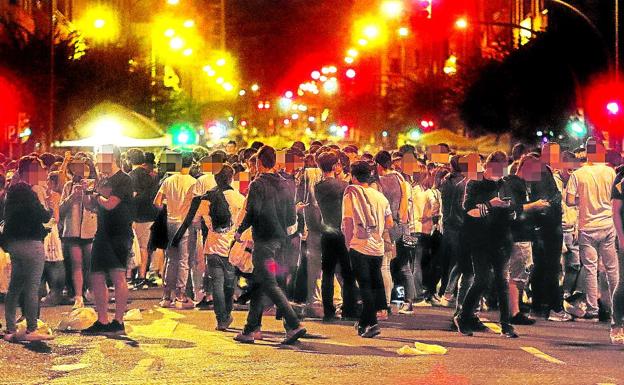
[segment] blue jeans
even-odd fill
[[[612,317],[613,325],[616,327],[624,327],[624,279],[620,279],[616,288],[613,294],[612,301],[612,310],[613,308]],[[624,250],[618,250],[619,261],[619,265],[620,277],[624,277]]]
[[[400,267],[400,275],[405,288],[405,298],[406,302],[413,303],[419,302],[425,299],[425,295],[423,283],[422,260],[423,252],[423,248],[420,244],[413,248],[408,248],[404,246],[400,240],[397,243],[397,261]]]
[[[257,289],[252,291],[250,301],[249,311],[246,324],[243,333],[248,334],[261,327],[263,308],[263,296],[266,295],[276,306],[278,311],[283,317],[286,330],[290,330],[298,328],[300,324],[299,320],[283,291],[279,287],[277,283],[276,276],[278,261],[277,253],[281,248],[283,241],[279,239],[265,241],[255,241],[252,259],[254,268],[252,281],[254,286],[257,285]]]
[[[563,289],[564,297],[573,294],[577,289],[577,280],[582,279],[579,275],[581,268],[578,240],[577,238],[575,241],[573,232],[563,232],[564,251],[563,255],[564,261],[564,272]]]
[[[27,322],[27,331],[33,331],[37,329],[37,321],[39,310],[39,290],[44,267],[45,255],[42,241],[28,240],[10,241],[7,250],[10,256],[12,266],[10,282],[6,297],[5,306],[6,329],[10,332],[16,332],[16,309],[21,295],[23,295],[24,303],[22,310]]]
[[[233,297],[235,286],[236,275],[234,266],[228,262],[228,257],[212,254],[207,256],[207,270],[213,284],[213,293],[214,309],[218,323],[224,323],[230,318],[233,306]]]
[[[618,258],[615,245],[616,233],[614,227],[609,228],[589,231],[580,231],[579,238],[580,255],[584,280],[584,286],[588,308],[589,311],[598,311],[598,261],[601,259],[605,268],[606,272],[610,295],[614,292],[619,280],[618,262]]]

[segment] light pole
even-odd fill
[[[55,32],[56,26],[55,19],[55,13],[57,6],[57,0],[50,0],[50,8],[49,17],[50,31],[49,38],[50,50],[49,57],[50,55],[49,76],[49,95],[48,116],[47,141],[51,146],[53,136],[54,126],[54,115],[55,82]]]

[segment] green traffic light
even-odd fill
[[[575,121],[570,121],[567,126],[567,129],[570,134],[574,136],[579,138],[584,136],[587,135],[587,128],[584,122],[579,121],[577,120],[573,120]]]
[[[173,144],[177,146],[187,146],[196,143],[197,136],[195,130],[190,123],[178,123],[171,126],[169,130],[172,136],[173,140]]]

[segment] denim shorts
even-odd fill
[[[514,242],[509,263],[509,277],[512,281],[527,284],[533,266],[532,251],[532,242]]]

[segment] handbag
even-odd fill
[[[154,222],[150,228],[150,232],[149,247],[147,247],[151,250],[160,249],[166,250],[169,244],[169,241],[167,225],[167,210],[165,205],[162,210],[160,210]]]

